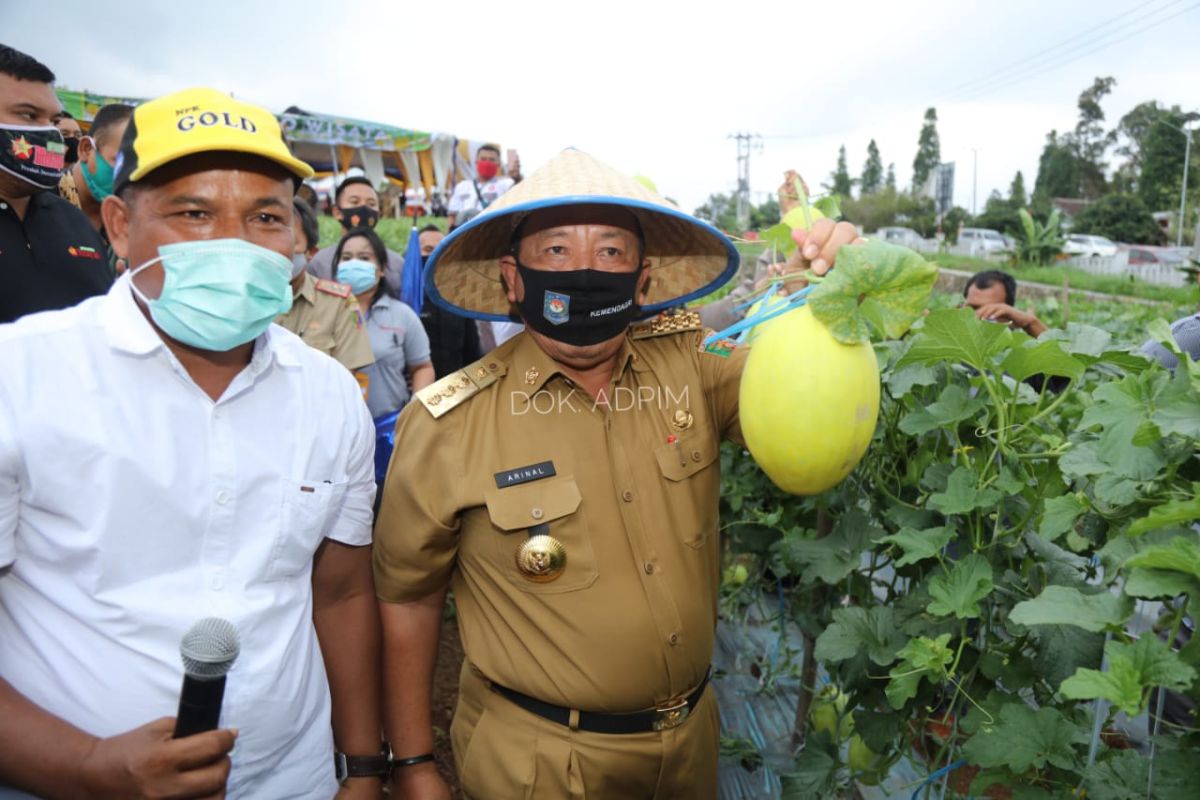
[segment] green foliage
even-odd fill
[[[1175,306],[1190,306],[1194,308],[1200,296],[1195,285],[1180,287],[1171,287],[1147,283],[1131,276],[1097,275],[1069,265],[1061,265],[1040,267],[1032,264],[1023,263],[1015,265],[1009,265],[1004,268],[1018,280],[1049,285],[1061,290],[1068,283],[1073,294],[1071,305],[1083,301],[1076,291],[1090,291],[1114,295],[1113,302],[1119,304],[1121,296],[1138,298],[1169,303]],[[935,254],[928,257],[940,266],[972,272],[995,268],[995,262],[953,254]],[[1168,314],[1166,309],[1156,310],[1155,316]]]
[[[405,217],[400,219],[388,218],[381,218],[375,228],[387,248],[398,253],[403,253],[407,245],[408,237],[414,226],[413,218]],[[319,228],[319,244],[321,248],[336,245],[345,232],[338,221],[330,216],[319,216],[318,220]],[[417,229],[432,223],[445,227],[446,218],[420,217],[415,224]]]
[[[836,169],[831,175],[827,187],[831,193],[847,198],[851,197],[855,181],[848,172],[847,160],[845,146],[839,147],[839,154]]]
[[[911,227],[923,236],[932,236],[936,229],[936,215],[933,202],[930,198],[915,196],[905,192],[897,192],[894,187],[886,187],[873,194],[862,194],[857,198],[843,197],[842,209],[845,219],[859,226],[865,231],[875,231],[882,227],[901,225]]]
[[[1058,197],[1073,198],[1082,196],[1080,164],[1074,150],[1072,139],[1069,135],[1061,136],[1053,129],[1048,135],[1039,160],[1039,167],[1034,187],[1033,200],[1034,206],[1048,211],[1051,200]]]
[[[1163,234],[1149,210],[1140,198],[1134,195],[1113,194],[1102,198],[1088,205],[1074,219],[1074,230],[1104,236],[1114,241],[1138,244],[1162,244]]]
[[[1072,325],[1035,340],[1002,326],[980,322],[954,298],[938,295],[902,341],[873,332],[883,387],[878,427],[868,455],[842,485],[814,498],[792,498],[775,491],[736,448],[722,453],[725,487],[722,510],[734,549],[768,554],[762,574],[790,598],[786,614],[817,639],[813,655],[842,693],[864,743],[887,759],[916,750],[943,764],[950,749],[983,770],[972,792],[980,797],[992,783],[1010,788],[1014,797],[1064,797],[1082,783],[1091,797],[1146,797],[1146,770],[1101,740],[1094,765],[1087,766],[1094,698],[1105,698],[1100,728],[1113,727],[1118,715],[1144,710],[1152,686],[1162,686],[1200,698],[1200,645],[1176,654],[1153,633],[1135,639],[1127,631],[1136,598],[1169,599],[1159,625],[1171,642],[1186,616],[1200,609],[1200,539],[1189,525],[1200,517],[1200,376],[1183,367],[1174,375],[1135,353],[1154,320],[1171,312],[1130,303],[1071,302]],[[819,735],[806,748],[793,797],[833,797],[847,774],[836,744]],[[1158,745],[1163,797],[1188,797],[1183,776],[1199,755],[1195,735],[1172,729]],[[1066,377],[1070,385],[1057,394],[1022,381],[1040,373]],[[1057,300],[1038,301],[1038,315],[1052,321]],[[828,536],[818,537],[818,513],[835,521]]]
[[[940,164],[941,159],[939,138],[936,126],[937,122],[936,108],[931,107],[926,110],[923,123],[918,140],[918,149],[913,162],[913,179],[912,186],[914,193],[918,191],[924,186],[933,170]]]
[[[1137,194],[1150,211],[1175,210],[1178,206],[1180,189],[1182,183],[1186,138],[1182,130],[1193,115],[1185,114],[1177,106],[1169,110],[1162,110],[1146,132],[1141,143],[1141,169],[1137,177]],[[1189,189],[1197,185],[1196,173],[1189,174]],[[1195,155],[1197,141],[1196,133],[1191,131],[1192,147]]]
[[[1022,225],[1019,213],[1023,206],[1017,206],[1009,201],[995,195],[987,199],[983,212],[971,220],[970,224],[975,227],[991,229],[1016,237],[1022,231]]]
[[[1103,125],[1105,116],[1101,103],[1117,83],[1113,77],[1097,77],[1090,88],[1083,91],[1078,99],[1079,119],[1075,129],[1074,146],[1079,166],[1082,196],[1092,199],[1102,196],[1107,190],[1105,152],[1115,140],[1115,133],[1106,131]]]
[[[1061,252],[1063,241],[1060,232],[1060,214],[1058,210],[1053,211],[1048,219],[1044,224],[1036,221],[1027,209],[1020,209],[1018,215],[1021,227],[1017,235],[1018,246],[1016,257],[1018,261],[1042,265],[1049,263],[1054,256]]]
[[[1087,742],[1082,729],[1053,708],[1032,709],[1027,706],[1013,703],[1002,706],[996,725],[984,729],[965,744],[964,755],[974,763],[984,768],[1004,767],[1018,774],[1032,768],[1041,769],[1049,765],[1070,769],[1077,764],[1076,746]]]
[[[1132,645],[1114,640],[1104,649],[1108,659],[1108,670],[1081,669],[1061,684],[1060,690],[1065,697],[1080,700],[1102,698],[1111,702],[1120,710],[1132,716],[1144,710],[1149,690],[1158,687],[1179,691],[1187,690],[1196,676],[1196,671],[1181,661],[1180,657],[1152,634],[1139,637]]]
[[[1011,208],[1018,209],[1026,207],[1027,203],[1027,197],[1023,172],[1017,171],[1011,184],[1009,193],[1008,204]]]
[[[937,269],[911,250],[875,240],[864,243],[842,247],[838,255],[838,268],[827,275],[808,297],[808,304],[815,317],[827,326],[835,338],[846,344],[870,341],[869,325],[888,337],[901,337],[921,314],[937,276]]]
[[[946,646],[951,638],[951,634],[943,634],[935,640],[922,636],[911,639],[896,655],[901,660],[889,673],[889,682],[885,690],[885,694],[889,703],[893,709],[899,709],[916,696],[918,687],[922,679],[933,681],[943,680],[948,676],[947,667],[954,659],[954,653]]]
[[[732,194],[711,194],[706,202],[694,210],[694,215],[705,220],[724,231],[739,231],[736,197]],[[773,196],[759,205],[750,207],[750,230],[759,230],[778,223],[780,219],[780,208],[776,199]]]
[[[861,196],[877,193],[882,187],[884,178],[881,158],[879,150],[875,140],[871,139],[867,148],[867,159],[864,164],[859,183]]]

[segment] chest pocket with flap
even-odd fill
[[[515,585],[527,592],[541,594],[562,593],[586,588],[597,580],[598,572],[590,535],[581,507],[582,497],[573,476],[562,476],[520,485],[485,491],[484,497],[489,517],[494,528],[492,556],[498,569]],[[548,525],[547,533],[560,541],[565,549],[567,558],[564,572],[552,582],[537,583],[525,578],[516,565],[517,549],[527,540],[529,529],[542,524]]]
[[[667,499],[671,525],[688,545],[698,548],[716,531],[718,514],[719,484],[719,470],[711,468],[719,454],[719,445],[708,425],[679,434],[677,442],[658,446],[655,451],[655,457],[660,471],[665,480],[664,492]]]

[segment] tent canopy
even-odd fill
[[[483,142],[460,139],[450,134],[427,132],[345,117],[314,113],[292,106],[277,116],[284,136],[295,155],[319,172],[339,174],[358,166],[378,187],[389,178],[413,187],[423,186],[428,197],[437,188],[449,190],[455,182],[469,176],[475,153]],[[100,107],[114,102],[137,106],[143,99],[105,95],[59,88],[56,92],[63,107],[87,129]]]

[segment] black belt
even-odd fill
[[[610,734],[630,734],[666,730],[677,727],[686,720],[701,698],[711,677],[711,667],[701,682],[685,699],[671,702],[652,710],[628,713],[606,713],[578,711],[578,729],[591,732]],[[569,727],[572,713],[571,709],[545,702],[492,682],[490,687],[499,694],[523,709],[553,722]]]

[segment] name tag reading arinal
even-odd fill
[[[499,489],[555,476],[556,472],[552,460],[495,473],[496,484]]]

